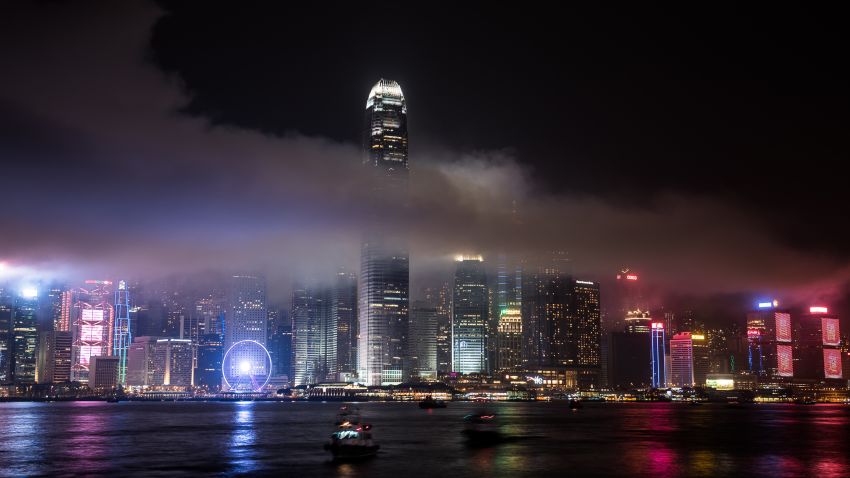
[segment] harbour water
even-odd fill
[[[464,442],[462,416],[482,408],[474,403],[450,403],[447,409],[420,410],[415,403],[359,403],[364,420],[373,424],[376,441],[382,445],[377,458],[357,464],[333,464],[322,447],[332,430],[338,403],[238,402],[67,402],[63,403],[0,403],[0,476],[193,476],[197,475],[414,477],[513,476],[644,476],[651,477],[707,476],[831,477],[850,476],[850,407],[839,405],[755,405],[733,409],[717,403],[698,406],[670,403],[589,404],[573,412],[565,402],[486,404],[498,414],[501,431],[513,439],[490,448],[471,448]]]

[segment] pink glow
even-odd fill
[[[828,313],[828,308],[823,306],[811,306],[809,309],[810,313],[814,314],[817,313]]]

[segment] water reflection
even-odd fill
[[[72,415],[72,419],[69,423],[69,435],[62,447],[74,465],[75,472],[82,473],[93,473],[104,470],[110,464],[106,457],[108,449],[108,437],[106,431],[109,411],[103,402],[72,402],[72,406],[77,409]]]
[[[248,473],[256,470],[257,466],[257,459],[255,451],[256,434],[254,424],[254,414],[255,402],[238,402],[234,405],[237,407],[234,417],[233,430],[229,443],[228,452],[229,459],[233,472],[238,473]]]

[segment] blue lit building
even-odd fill
[[[666,350],[666,346],[664,324],[661,322],[653,322],[651,325],[651,384],[653,388],[662,388],[666,387],[666,370],[665,366]]]

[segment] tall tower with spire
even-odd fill
[[[384,385],[401,383],[409,378],[410,368],[408,361],[409,315],[409,256],[403,222],[407,200],[408,162],[407,107],[401,88],[397,82],[381,78],[372,88],[366,101],[366,129],[364,136],[363,166],[370,172],[370,220],[366,227],[362,243],[359,298],[358,378],[367,385]]]

